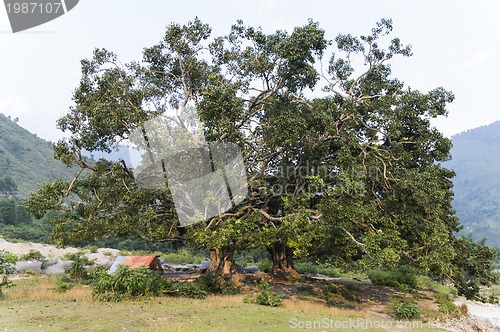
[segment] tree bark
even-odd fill
[[[217,275],[224,276],[230,274],[235,271],[233,253],[234,252],[231,248],[227,247],[220,248],[210,249],[210,264],[209,271]]]
[[[280,242],[276,242],[267,249],[270,254],[273,265],[271,272],[273,275],[279,278],[298,277],[300,276],[294,267],[293,262],[293,251],[284,244]]]

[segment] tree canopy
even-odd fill
[[[120,62],[117,55],[105,49],[96,49],[91,60],[82,60],[82,78],[73,95],[74,105],[58,122],[59,128],[71,134],[54,145],[56,159],[79,169],[73,180],[48,183],[28,200],[30,210],[40,215],[50,210],[64,211],[53,220],[54,238],[60,243],[101,238],[112,235],[133,235],[148,241],[179,241],[210,250],[213,270],[223,273],[232,271],[234,250],[267,248],[273,261],[273,272],[278,275],[294,274],[293,258],[315,257],[346,268],[413,266],[423,273],[460,282],[467,279],[472,266],[464,266],[458,258],[471,257],[479,250],[487,262],[495,253],[484,246],[479,249],[454,235],[461,227],[451,207],[453,173],[440,164],[449,159],[450,141],[431,125],[430,119],[447,115],[446,107],[455,96],[441,87],[425,93],[412,89],[392,76],[390,62],[394,56],[411,57],[411,48],[396,38],[388,39],[393,27],[391,19],[381,19],[368,35],[357,37],[343,33],[330,41],[317,22],[311,20],[290,32],[279,31],[269,34],[238,21],[225,36],[212,38],[210,26],[196,19],[186,25],[170,24],[161,42],[143,50],[143,59],[126,64]],[[82,151],[109,151],[115,146],[131,139],[130,135],[150,119],[159,117],[179,128],[188,126],[181,117],[193,106],[203,125],[203,135],[207,142],[233,142],[241,149],[248,182],[248,195],[240,204],[225,212],[187,227],[180,227],[170,188],[147,189],[137,185],[133,167],[125,162],[99,161],[93,164],[82,156]],[[486,264],[473,282],[488,282],[490,267]],[[336,51],[325,62],[325,55],[335,45]]]

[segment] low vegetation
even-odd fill
[[[269,283],[265,279],[261,279],[257,287],[259,294],[247,297],[243,300],[247,303],[254,303],[265,306],[276,307],[281,305],[284,297],[284,295],[273,292],[270,288]]]

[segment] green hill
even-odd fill
[[[457,174],[454,183],[455,198],[453,205],[461,222],[465,226],[463,233],[470,234],[477,240],[487,238],[487,244],[500,248],[500,121],[492,124],[467,131],[456,135],[452,137],[453,147],[451,152],[454,159],[444,165],[449,168],[455,170]]]
[[[31,192],[41,187],[44,182],[53,181],[59,177],[67,179],[72,177],[73,172],[60,162],[54,159],[52,147],[51,143],[40,138],[21,127],[4,115],[0,113],[0,179],[9,177],[16,183],[18,190],[18,196],[21,198],[26,197]]]

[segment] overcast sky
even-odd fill
[[[20,119],[19,124],[43,138],[55,141],[63,135],[56,130],[55,121],[66,113],[71,104],[71,95],[80,78],[80,59],[91,57],[94,47],[104,47],[116,53],[122,62],[140,59],[142,49],[160,41],[166,26],[173,21],[184,25],[196,16],[213,27],[213,35],[225,35],[237,19],[243,19],[246,25],[261,26],[267,34],[279,29],[291,30],[295,26],[304,25],[309,18],[318,21],[330,40],[340,33],[367,34],[380,18],[392,18],[394,22],[393,36],[413,45],[414,57],[398,59],[393,65],[393,74],[414,89],[425,91],[441,86],[455,93],[456,99],[449,107],[449,117],[435,122],[436,126],[448,136],[499,120],[500,101],[497,80],[500,76],[500,67],[497,61],[500,50],[500,1],[313,1],[268,0],[254,1],[186,1],[120,0],[82,0],[75,8],[62,17],[24,32],[12,34],[4,6],[0,8],[0,112]]]

